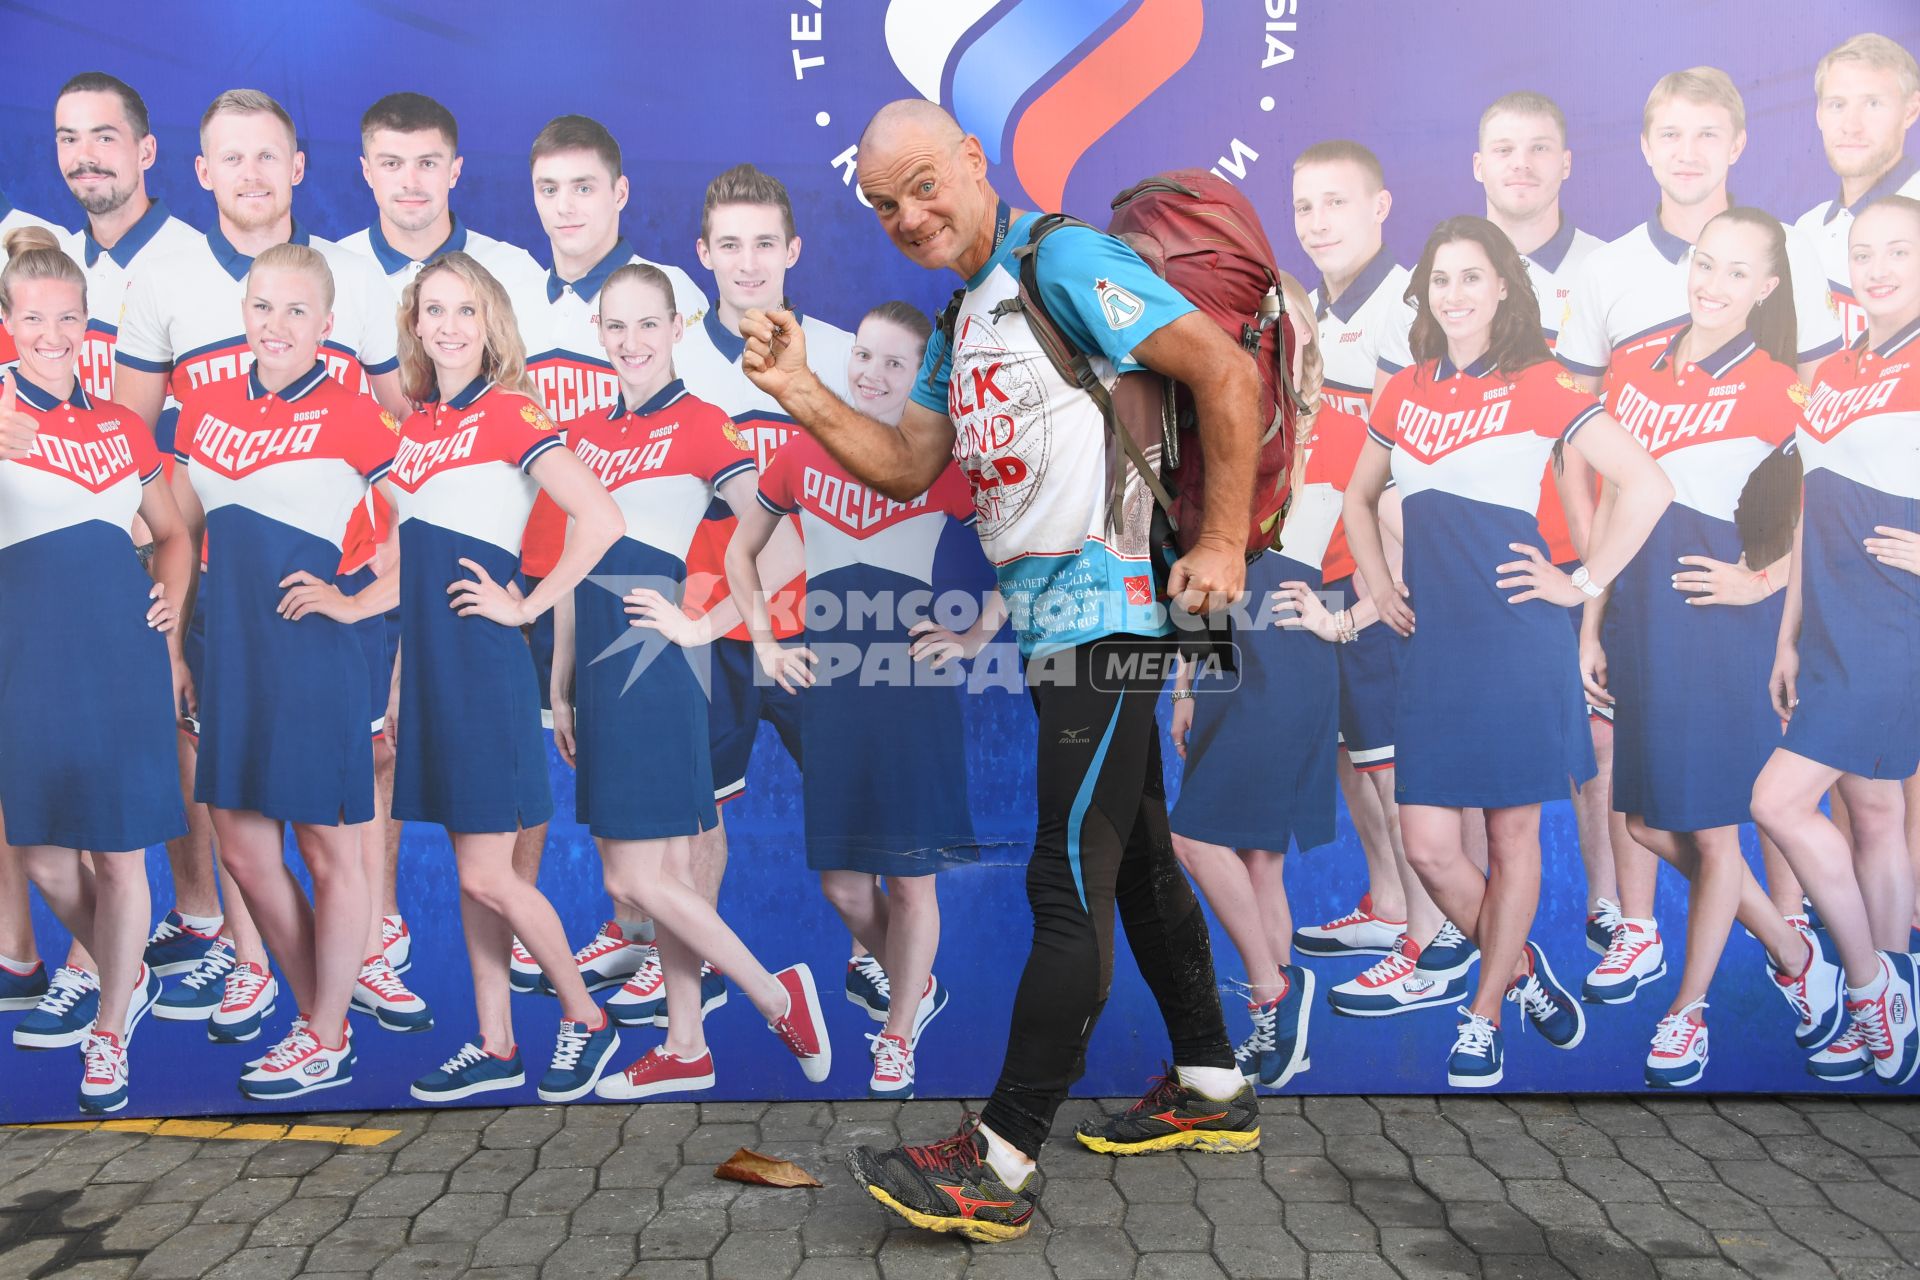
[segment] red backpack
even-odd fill
[[[1178,170],[1148,178],[1114,197],[1108,233],[1123,240],[1172,287],[1216,323],[1257,362],[1261,376],[1260,439],[1252,504],[1247,517],[1245,551],[1250,560],[1277,542],[1288,499],[1297,417],[1302,408],[1290,374],[1297,341],[1280,295],[1281,274],[1260,221],[1247,198],[1226,181],[1204,170]],[[1149,370],[1124,375],[1109,392],[1095,373],[1088,356],[1069,340],[1047,312],[1038,287],[1037,261],[1041,244],[1054,230],[1088,224],[1061,214],[1046,214],[1033,223],[1027,244],[1013,250],[1019,265],[1019,292],[997,310],[1025,312],[1034,335],[1058,372],[1095,399],[1119,448],[1114,455],[1109,518],[1117,521],[1126,478],[1122,454],[1150,489],[1166,528],[1155,537],[1156,548],[1176,555],[1190,550],[1201,524],[1206,492],[1205,462],[1190,390]],[[941,319],[950,350],[961,290]],[[1153,466],[1148,450],[1159,445],[1161,466]]]

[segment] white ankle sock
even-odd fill
[[[978,1129],[987,1142],[986,1160],[1004,1184],[1012,1189],[1019,1189],[1036,1168],[1035,1162],[983,1124]]]
[[[1847,1000],[1855,1003],[1875,998],[1884,993],[1888,980],[1884,963],[1873,981],[1861,988],[1847,987]]]
[[[187,914],[182,912],[180,916],[182,924],[189,929],[202,934],[216,934],[224,924],[224,915],[200,916]]]
[[[1228,1101],[1237,1096],[1247,1084],[1245,1078],[1236,1068],[1224,1068],[1180,1065],[1175,1067],[1180,1084],[1214,1101]]]
[[[5,968],[16,973],[27,973],[38,967],[40,961],[17,960],[4,955],[0,955],[0,968]]]

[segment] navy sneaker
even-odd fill
[[[185,977],[165,989],[153,1009],[154,1016],[166,1020],[206,1022],[220,1006],[224,992],[226,975],[234,968],[235,960],[231,940],[223,937]]]
[[[1582,1041],[1586,1027],[1582,1006],[1558,983],[1542,950],[1529,940],[1526,946],[1533,970],[1514,982],[1507,991],[1506,998],[1520,1005],[1528,1018],[1554,1047],[1571,1050]]]
[[[1503,1048],[1501,1028],[1488,1019],[1473,1013],[1464,1005],[1458,1009],[1466,1020],[1460,1026],[1448,1059],[1448,1085],[1457,1088],[1483,1088],[1497,1085],[1503,1077]]]
[[[53,975],[46,993],[35,1007],[14,1027],[13,1040],[17,1047],[29,1049],[51,1049],[79,1045],[94,1026],[99,1005],[99,984],[96,974],[70,966],[63,966]]]
[[[1428,977],[1443,980],[1462,978],[1478,958],[1478,948],[1450,921],[1444,920],[1432,941],[1423,948],[1418,957],[1418,967]]]
[[[614,1023],[603,1011],[598,1029],[590,1029],[583,1023],[569,1019],[561,1022],[550,1066],[538,1084],[537,1095],[543,1102],[556,1103],[574,1101],[591,1093],[619,1046],[620,1038]]]
[[[703,1021],[708,1014],[727,1003],[728,993],[725,977],[710,965],[703,964],[701,970],[701,1016]],[[657,1001],[652,1007],[651,1026],[666,1030],[670,1023],[662,976],[662,984]],[[615,1013],[615,1020],[619,1023],[619,1017],[609,1001],[609,1013]],[[623,987],[621,994],[626,994],[627,988]]]
[[[49,982],[44,962],[37,961],[27,970],[14,970],[0,963],[0,1011],[20,1011],[34,1008],[47,993]]]
[[[506,1057],[495,1056],[475,1042],[468,1042],[438,1068],[415,1081],[410,1088],[412,1098],[431,1103],[449,1102],[488,1092],[519,1088],[525,1084],[525,1074],[517,1047]]]
[[[1595,954],[1604,955],[1612,944],[1613,934],[1619,927],[1622,917],[1619,906],[1611,900],[1600,899],[1594,912],[1587,917],[1585,932],[1588,949]]]
[[[92,1032],[87,1035],[83,1043],[83,1073],[78,1104],[82,1113],[105,1114],[125,1109],[128,1099],[128,1054],[123,1041],[107,1032]]]
[[[890,1009],[890,990],[889,979],[879,961],[870,954],[864,953],[849,959],[844,985],[847,1001],[863,1008],[871,1019],[878,1022],[886,1022]]]
[[[1308,1050],[1308,1032],[1316,979],[1311,971],[1300,965],[1281,966],[1289,984],[1285,994],[1263,1005],[1248,1005],[1254,1026],[1253,1032],[1236,1051],[1236,1063],[1245,1077],[1260,1087],[1279,1089],[1311,1066]]]
[[[195,968],[201,960],[219,941],[218,932],[202,933],[187,926],[178,911],[170,911],[155,927],[148,940],[144,956],[145,962],[163,977],[186,973]]]
[[[278,984],[267,969],[249,962],[240,962],[228,973],[223,982],[222,998],[207,1022],[208,1039],[216,1043],[244,1043],[259,1037],[265,1019],[273,1014],[277,1002]]]

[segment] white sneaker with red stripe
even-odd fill
[[[1844,979],[1839,967],[1828,958],[1822,945],[1822,938],[1802,918],[1786,917],[1808,946],[1808,960],[1797,975],[1788,975],[1775,968],[1769,956],[1765,962],[1766,972],[1796,1015],[1795,1040],[1802,1049],[1816,1049],[1832,1041],[1845,1016]]]
[[[1808,1072],[1819,1078],[1832,1081],[1846,1081],[1856,1079],[1869,1073],[1873,1066],[1873,1058],[1868,1042],[1867,1030],[1864,1023],[1852,1023],[1828,1045],[1811,1056],[1807,1065]]]
[[[261,1054],[246,1061],[245,1066],[246,1070],[251,1071],[259,1068],[280,1045],[284,1044],[295,1035],[310,1025],[310,1021],[305,1013],[296,1013],[283,1037]]]
[[[1350,980],[1332,987],[1327,1000],[1336,1014],[1355,1017],[1385,1017],[1438,1005],[1457,1003],[1469,989],[1464,967],[1459,973],[1434,972],[1421,966],[1422,950],[1408,935],[1401,935],[1398,949]]]
[[[873,1068],[869,1084],[869,1096],[876,1099],[905,1100],[914,1097],[914,1049],[901,1037],[884,1032],[866,1036],[872,1045]]]
[[[651,954],[644,960],[639,968],[603,1006],[617,1025],[629,1027],[654,1025],[657,1017],[664,1015],[664,976],[657,949],[650,948]]]
[[[79,1096],[79,1106],[82,1111],[92,1114],[104,1114],[119,1111],[127,1106],[129,1073],[127,1049],[119,1038],[109,1032],[89,1032],[83,1043],[83,1075]]]
[[[383,915],[381,919],[382,951],[395,974],[404,974],[411,966],[411,953],[412,937],[404,918],[398,915]]]
[[[280,1100],[351,1082],[350,1030],[343,1026],[339,1047],[329,1048],[321,1045],[309,1026],[302,1025],[272,1050],[261,1064],[240,1077],[239,1087],[244,1095],[256,1100]]]
[[[1392,954],[1406,925],[1406,920],[1389,920],[1374,913],[1370,893],[1364,895],[1354,910],[1339,918],[1323,924],[1304,927],[1294,931],[1293,948],[1313,955]]]
[[[240,1043],[257,1039],[264,1019],[273,1013],[278,993],[278,983],[264,967],[250,962],[240,962],[226,975],[221,1002],[208,1020],[208,1039],[221,1043]]]
[[[640,969],[649,955],[657,955],[657,949],[648,943],[627,939],[616,921],[604,922],[595,937],[572,954],[575,965],[589,993],[622,985]],[[540,994],[555,995],[551,982],[542,973],[537,988]]]
[[[516,936],[512,938],[510,946],[510,986],[513,991],[521,993],[534,993],[540,989],[543,977],[537,963]]]
[[[1850,989],[1847,994],[1847,1011],[1851,1022],[1862,1028],[1874,1072],[1884,1085],[1905,1085],[1920,1067],[1920,1023],[1916,1023],[1916,975],[1914,959],[1905,952],[1879,952],[1882,977],[1868,996],[1856,999]]]
[[[1702,1078],[1708,1059],[1708,1030],[1704,1021],[1695,1021],[1692,1015],[1697,1010],[1704,1012],[1708,1003],[1702,998],[1662,1018],[1657,1026],[1645,1067],[1645,1080],[1653,1088],[1677,1088],[1692,1085]]]
[[[1613,932],[1612,940],[1601,960],[1583,982],[1582,999],[1590,1003],[1619,1004],[1631,1001],[1641,988],[1665,975],[1664,946],[1654,920],[1622,917]]]
[[[771,975],[787,991],[788,1009],[785,1014],[768,1025],[796,1057],[805,1076],[811,1082],[818,1083],[827,1079],[831,1065],[831,1045],[817,991],[809,966],[800,963]]]
[[[424,1000],[405,986],[384,953],[368,960],[361,969],[350,999],[350,1010],[372,1015],[383,1028],[402,1033],[428,1030],[433,1026],[432,1014]]]
[[[661,1094],[704,1090],[713,1087],[715,1080],[711,1053],[707,1050],[694,1060],[685,1060],[668,1053],[663,1046],[657,1046],[618,1074],[600,1078],[595,1087],[595,1096],[610,1100],[635,1100]]]

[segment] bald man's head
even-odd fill
[[[909,98],[890,102],[879,109],[871,119],[861,135],[860,146],[863,151],[870,145],[878,146],[898,142],[903,134],[917,134],[929,142],[950,147],[956,146],[966,137],[965,133],[951,115],[938,105],[923,98]]]
[[[948,113],[930,101],[915,98],[890,102],[872,118],[862,135],[857,158],[859,188],[895,244],[910,260],[930,269],[953,269],[966,276],[978,269],[993,252],[997,197],[988,179],[986,158],[978,139],[967,134]]]

